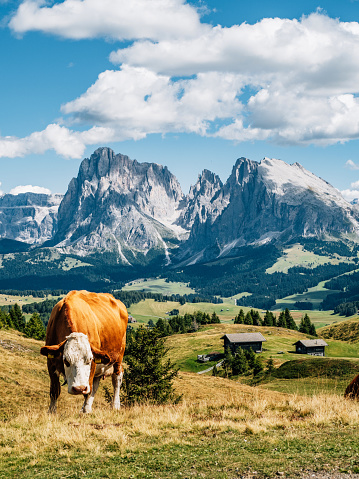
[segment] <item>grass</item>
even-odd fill
[[[13,350],[1,348],[2,364],[0,371],[0,478],[88,478],[154,478],[163,479],[204,478],[233,479],[245,474],[261,478],[285,474],[291,477],[323,471],[359,472],[359,456],[357,450],[359,435],[359,403],[343,399],[339,390],[334,394],[315,393],[315,378],[300,379],[312,393],[307,395],[280,393],[266,389],[269,385],[250,387],[237,381],[182,372],[174,385],[183,395],[183,402],[174,406],[138,406],[114,412],[109,409],[101,385],[95,401],[93,414],[85,416],[79,414],[82,399],[66,394],[64,389],[60,398],[58,415],[47,416],[48,394],[48,379],[45,359],[38,354],[41,342],[24,338],[18,333],[0,330],[0,339],[14,346]],[[210,328],[201,334],[210,343]]]
[[[343,261],[348,262],[348,258],[324,256],[318,255],[312,252],[306,251],[303,246],[304,245],[296,244],[289,248],[284,250],[284,255],[278,259],[276,263],[265,271],[269,274],[279,272],[287,273],[289,268],[296,266],[310,267],[314,268],[315,267],[326,263],[337,264]]]
[[[31,303],[44,301],[46,299],[51,299],[58,298],[60,297],[55,297],[51,295],[49,295],[46,297],[42,298],[34,297],[31,295],[25,296],[21,296],[4,294],[0,294],[0,306],[12,306],[16,303],[20,306]]]
[[[276,309],[283,309],[287,308],[291,309],[296,307],[293,305],[297,302],[312,302],[314,310],[319,308],[322,302],[328,295],[337,293],[340,291],[327,289],[323,286],[327,281],[322,281],[315,286],[310,288],[308,288],[307,292],[295,294],[276,300]]]
[[[186,313],[193,313],[198,310],[212,314],[214,310],[222,321],[231,322],[240,309],[240,307],[234,305],[234,301],[230,303],[217,304],[209,303],[186,303],[182,305],[178,302],[157,302],[152,299],[147,299],[139,302],[139,303],[131,305],[128,309],[131,315],[139,321],[142,322],[147,322],[149,318],[155,320],[161,317],[164,318],[169,316],[165,314],[173,309],[178,309],[180,315],[184,315]],[[242,308],[246,311],[251,308]]]
[[[154,279],[138,279],[127,284],[123,287],[123,291],[140,291],[156,293],[161,293],[165,295],[178,294],[182,295],[189,294],[196,294],[195,290],[191,288],[186,284],[181,282],[166,282],[165,279],[159,278]]]

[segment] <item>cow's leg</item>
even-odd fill
[[[60,381],[58,373],[56,371],[56,365],[48,360],[48,370],[50,378],[50,404],[48,412],[51,413],[56,413],[58,396],[59,398],[61,391]]]
[[[121,367],[119,372],[117,375],[116,373],[112,374],[112,382],[114,390],[113,397],[112,405],[113,409],[118,410],[120,409],[120,390],[122,382],[123,376],[123,368]]]
[[[101,377],[102,376],[97,376],[99,377],[94,377],[93,382],[92,389],[91,393],[90,393],[85,396],[85,400],[81,410],[81,412],[86,413],[90,413],[92,410],[92,406],[94,399],[96,393],[98,389]]]

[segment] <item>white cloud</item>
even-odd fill
[[[235,96],[244,84],[239,76],[231,74],[210,73],[199,75],[195,79],[173,81],[169,76],[157,74],[144,68],[134,68],[124,65],[121,71],[106,71],[101,73],[97,81],[79,98],[63,106],[62,111],[66,114],[72,114],[74,119],[83,123],[95,123],[105,127],[109,125],[117,131],[117,135],[136,139],[141,138],[150,133],[183,132],[193,132],[201,134],[206,134],[208,123],[218,119],[231,117],[240,113],[242,105]]]
[[[345,189],[347,190],[342,190],[341,193],[344,198],[345,199],[349,202],[353,201],[355,199],[359,199],[359,190]]]
[[[352,160],[347,160],[346,164],[344,165],[348,168],[352,170],[357,170],[359,169],[359,165],[355,164]]]
[[[50,195],[52,191],[44,187],[28,185],[20,185],[10,190],[10,194],[15,195],[17,195],[23,193],[27,193],[27,192],[43,194]]]
[[[41,154],[51,149],[60,155],[66,158],[82,158],[86,145],[112,141],[113,137],[113,130],[106,128],[94,127],[89,130],[82,132],[75,132],[57,124],[49,124],[45,130],[33,133],[25,138],[9,137],[0,137],[0,157],[9,157],[7,158],[21,157],[30,154]]]
[[[50,7],[40,2],[24,0],[9,25],[18,33],[30,30],[40,30],[72,38],[90,38],[107,34],[113,38],[139,38],[132,46],[111,53],[111,61],[121,64],[118,70],[102,72],[94,84],[83,94],[61,107],[70,128],[54,124],[25,138],[0,137],[0,156],[14,157],[53,149],[64,157],[81,158],[87,145],[140,138],[152,133],[189,132],[237,141],[267,140],[282,144],[310,144],[327,145],[359,138],[359,22],[347,23],[316,13],[298,20],[267,18],[253,25],[245,24],[225,28],[200,24],[198,12],[182,0],[117,0],[65,0]],[[90,129],[83,131],[74,131],[79,124]],[[355,163],[348,160],[347,167],[356,168]]]
[[[283,84],[304,83],[307,88],[334,93],[344,93],[357,88],[359,75],[359,24],[355,22],[349,23],[339,22],[317,12],[300,20],[292,19],[266,18],[253,25],[245,23],[227,28],[219,26],[206,30],[196,38],[185,38],[169,39],[154,43],[150,41],[138,41],[132,45],[112,53],[110,59],[115,63],[123,63],[134,66],[141,66],[161,73],[173,75],[190,75],[208,71],[235,72],[245,75],[254,83],[256,79],[261,83],[280,78]]]
[[[22,34],[29,31],[39,31],[73,39],[82,39],[100,37],[112,38],[118,40],[140,38],[150,38],[156,40],[163,38],[190,37],[197,35],[204,27],[200,22],[199,14],[195,8],[189,5],[183,0],[71,0],[66,0],[48,7],[43,0],[25,0],[19,7],[9,24],[10,28],[17,34]]]

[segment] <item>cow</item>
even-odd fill
[[[351,382],[347,387],[345,391],[344,396],[346,398],[357,400],[359,399],[359,375],[357,375]]]
[[[45,346],[41,348],[41,354],[47,357],[47,365],[50,378],[50,413],[56,412],[58,398],[61,392],[60,375],[64,375],[68,388],[68,393],[74,395],[84,395],[84,402],[81,410],[84,414],[91,412],[94,399],[101,377],[112,376],[112,382],[114,390],[112,406],[115,410],[120,409],[120,399],[119,395],[122,382],[123,372],[122,362],[126,344],[126,333],[128,318],[128,314],[124,305],[110,294],[96,293],[85,291],[71,291],[54,306],[47,326]]]

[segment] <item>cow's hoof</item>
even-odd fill
[[[92,412],[92,409],[90,408],[82,408],[80,411],[80,413],[84,414],[88,414]]]

